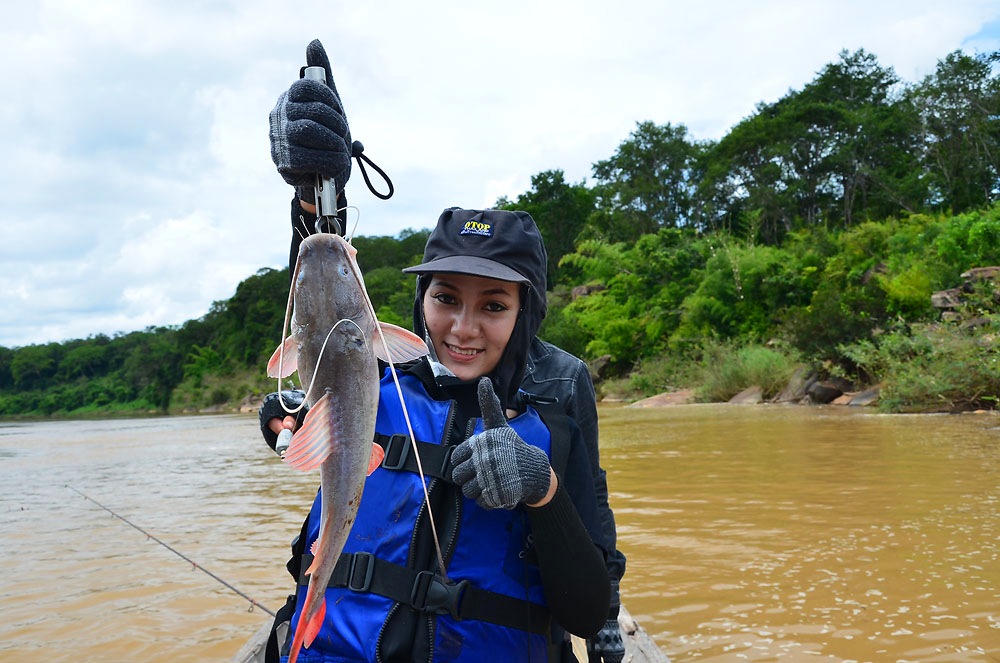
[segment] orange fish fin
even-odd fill
[[[329,392],[314,404],[310,409],[304,420],[302,428],[293,435],[288,448],[282,458],[284,462],[301,471],[310,471],[319,467],[329,456],[332,451],[332,436],[329,423],[331,409]]]
[[[290,663],[295,663],[299,653],[303,645],[307,648],[311,646],[322,627],[325,616],[326,604],[325,598],[311,618],[299,620],[293,640],[288,661]]]
[[[269,360],[267,366],[267,376],[271,378],[285,378],[289,376],[297,370],[297,366],[298,346],[294,338],[290,337],[285,340],[283,344],[276,349]]]
[[[290,650],[290,654],[288,659],[288,663],[296,663],[298,655],[302,646],[304,635],[304,628],[301,628],[301,623],[299,628],[297,629],[293,639],[292,645]]]
[[[321,540],[321,536],[310,545],[310,554],[313,555],[313,559],[310,565],[303,574],[305,576],[311,576],[319,567],[322,560],[317,552],[322,550]]]
[[[382,446],[374,442],[372,446],[372,451],[367,472],[369,477],[381,464],[385,456],[385,451]]]
[[[401,327],[383,322],[379,324],[391,357],[386,357],[384,348],[377,334],[374,340],[376,355],[384,361],[396,363],[412,360],[428,354],[427,346],[421,338],[412,332]]]
[[[322,627],[325,616],[326,604],[325,598],[314,615],[310,618],[306,624],[299,624],[300,629],[304,627],[304,633],[303,638],[305,647],[309,649]]]

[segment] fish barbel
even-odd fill
[[[313,561],[306,573],[310,576],[306,597],[292,643],[289,662],[294,663],[302,646],[309,648],[321,628],[325,614],[325,591],[356,517],[366,476],[377,468],[385,452],[373,442],[379,395],[378,359],[397,362],[415,358],[427,353],[426,345],[413,332],[377,321],[356,260],[356,249],[338,235],[323,233],[308,236],[301,244],[290,291],[291,333],[268,362],[268,376],[285,378],[297,369],[309,409],[301,429],[294,434],[282,460],[303,472],[320,468],[322,497],[320,533],[312,549]]]

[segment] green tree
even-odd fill
[[[430,231],[425,229],[417,231],[407,229],[394,236],[359,236],[352,239],[352,244],[358,250],[357,257],[358,263],[363,273],[367,275],[371,270],[387,267],[391,267],[400,270],[406,267],[419,263]]]
[[[697,171],[698,157],[703,146],[690,140],[685,125],[658,125],[647,121],[638,123],[636,129],[618,148],[612,157],[593,164],[593,175],[596,181],[597,209],[588,223],[591,236],[611,241],[633,241],[643,234],[654,233],[659,229],[682,227],[692,223],[692,196],[700,175]]]
[[[12,388],[14,385],[14,379],[11,369],[11,365],[15,352],[14,350],[0,345],[0,391]]]
[[[407,328],[411,328],[415,289],[415,279],[413,275],[403,273],[399,268],[392,266],[385,266],[367,271],[364,276],[367,290],[379,317],[381,321],[399,325]],[[418,260],[410,264],[417,264]]]
[[[531,177],[532,189],[518,196],[514,203],[502,197],[495,206],[500,209],[526,211],[533,217],[544,239],[548,258],[547,281],[550,289],[560,280],[559,263],[563,256],[573,251],[578,238],[595,208],[595,194],[582,182],[572,185],[565,182],[563,170],[548,170]]]
[[[696,205],[707,227],[726,230],[740,237],[776,245],[797,228],[822,226],[832,228],[849,226],[874,214],[885,215],[918,208],[925,194],[915,150],[916,114],[898,91],[901,84],[892,70],[881,67],[874,56],[861,50],[853,54],[842,52],[838,62],[828,65],[800,91],[792,91],[777,102],[758,106],[757,112],[736,126],[705,155],[704,178],[699,185]]]
[[[183,376],[183,361],[187,351],[177,344],[177,335],[176,330],[164,327],[155,328],[151,327],[143,331],[130,334],[126,337],[130,350],[124,365],[125,377],[132,389],[153,406],[163,412],[168,412],[172,391],[180,383]]]
[[[910,176],[920,169],[917,152],[918,117],[903,95],[901,82],[893,70],[879,65],[875,56],[861,49],[852,54],[842,50],[839,62],[825,66],[816,79],[803,89],[799,99],[808,107],[828,109],[827,122],[810,127],[811,131],[819,131],[818,149],[822,155],[820,186],[833,194],[827,205],[816,209],[828,224],[847,227],[867,218],[883,218],[904,209],[912,212],[923,202],[924,190],[920,181]]]
[[[957,283],[961,273],[970,268],[1000,264],[1000,205],[994,204],[990,209],[978,210],[951,217],[941,217],[934,220],[941,230],[933,237],[933,245],[926,248],[931,251],[940,259],[944,269],[941,287],[951,287]]]
[[[108,358],[108,346],[111,340],[106,336],[101,335],[82,341],[72,341],[65,344],[64,353],[60,361],[57,374],[59,379],[70,380],[81,377],[92,378],[106,373],[109,369]]]
[[[412,317],[415,288],[415,279],[413,275],[403,273],[401,269],[421,263],[424,248],[430,231],[406,229],[396,236],[360,236],[351,240],[358,251],[358,261],[364,275],[367,290],[380,320],[408,328],[412,327]]]
[[[667,341],[680,322],[682,300],[697,286],[710,249],[708,244],[689,229],[664,228],[653,234],[642,235],[632,246],[623,242],[611,244],[598,240],[588,240],[580,243],[576,252],[564,257],[562,264],[580,282],[598,286],[587,296],[578,297],[561,311],[561,324],[572,323],[584,331],[587,341],[584,354],[591,358],[608,354],[617,370],[626,370],[641,358],[655,356],[667,349]]]
[[[56,374],[63,351],[62,345],[58,343],[50,343],[42,345],[30,345],[16,349],[10,365],[11,373],[15,388],[27,390],[44,388],[49,385]]]
[[[267,359],[280,341],[282,324],[287,306],[288,280],[287,271],[264,268],[238,285],[235,294],[228,301],[214,303],[209,319],[214,327],[208,344],[225,359],[239,366],[251,366]]]
[[[803,276],[809,272],[804,270],[787,250],[776,247],[747,245],[718,235],[709,240],[714,250],[704,267],[703,276],[696,288],[681,304],[683,314],[674,336],[675,343],[691,344],[707,339],[735,339],[767,342],[786,308],[802,305],[809,301],[813,280]]]
[[[207,374],[220,372],[223,368],[223,361],[220,355],[213,348],[194,345],[188,353],[183,368],[183,379],[192,379],[197,386],[201,386],[203,378]]]
[[[993,72],[1000,61],[1000,51],[972,56],[955,51],[939,62],[935,72],[912,89],[912,98],[923,124],[924,165],[931,182],[931,202],[937,209],[948,210],[955,214],[986,206],[1000,197],[1000,77]]]
[[[729,131],[718,143],[711,146],[704,158],[704,177],[699,181],[696,195],[699,225],[710,232],[722,231],[753,240],[759,239],[769,243],[777,243],[794,228],[789,204],[784,200],[781,165],[773,147],[779,143],[778,125],[772,119],[773,110],[761,105],[756,114],[746,118]]]

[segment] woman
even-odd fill
[[[397,368],[429,485],[431,508],[445,556],[447,578],[441,576],[414,460],[408,460],[406,429],[393,381],[386,370],[376,425],[376,440],[386,447],[387,462],[368,478],[355,524],[326,597],[328,609],[320,636],[299,656],[300,661],[566,660],[562,642],[550,642],[552,622],[581,637],[591,637],[603,626],[609,610],[609,580],[589,461],[579,429],[571,419],[522,405],[517,397],[531,342],[545,313],[545,250],[534,221],[523,212],[446,209],[428,240],[422,264],[403,270],[418,275],[414,330],[426,338],[432,355]],[[289,567],[302,569],[303,555],[318,535],[320,501],[318,496]],[[264,424],[273,435],[296,424],[293,417],[265,419]],[[297,610],[306,594],[300,590]]]
[[[414,310],[415,330],[427,338],[432,356],[397,367],[429,484],[431,506],[444,552],[447,578],[440,576],[413,456],[408,454],[398,398],[385,373],[375,435],[387,450],[387,461],[368,478],[357,520],[326,598],[330,608],[323,631],[300,660],[565,660],[562,642],[548,643],[549,621],[585,638],[597,632],[608,613],[609,589],[604,557],[612,548],[595,512],[594,469],[577,425],[561,410],[528,405],[517,395],[532,341],[545,312],[545,252],[538,230],[526,213],[447,209],[429,239],[422,264],[408,270],[419,275]],[[333,180],[339,193],[350,174],[351,156],[362,148],[351,137],[325,51],[317,39],[307,47],[307,64],[325,68],[326,84],[305,77],[280,96],[271,117],[271,152],[279,173],[298,191],[293,203],[293,262],[301,232],[312,232],[315,215],[311,194],[316,172]],[[294,418],[273,416],[281,413],[276,393],[261,407],[262,428],[271,446],[282,428],[295,428]],[[297,578],[316,533],[319,499],[294,547],[289,569]]]

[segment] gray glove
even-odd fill
[[[322,66],[326,72],[326,85],[319,81],[303,78],[293,83],[287,91],[282,93],[270,115],[270,135],[272,159],[284,180],[295,187],[301,199],[315,203],[313,190],[317,173],[334,180],[337,192],[342,191],[350,175],[351,167],[352,141],[344,109],[333,80],[329,59],[320,41],[315,39],[307,47],[306,56],[307,66]]]
[[[455,483],[462,487],[463,494],[487,509],[512,509],[522,503],[534,503],[540,501],[548,491],[551,477],[549,460],[543,450],[525,443],[507,423],[501,404],[495,393],[491,380],[486,377],[480,379],[478,394],[486,430],[471,437],[456,447],[452,454],[453,476]]]
[[[590,663],[621,663],[625,654],[625,649],[619,625],[617,618],[609,618],[595,637],[587,642],[588,659]]]

